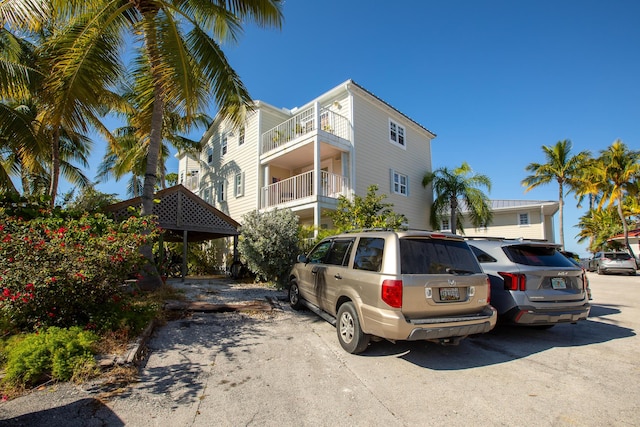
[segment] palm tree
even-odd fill
[[[616,140],[608,149],[601,151],[600,160],[605,169],[604,175],[606,180],[603,184],[605,192],[600,204],[600,208],[606,202],[610,206],[615,205],[623,228],[625,245],[631,255],[635,258],[635,255],[629,242],[629,230],[625,213],[623,209],[625,197],[629,195],[637,195],[638,183],[640,180],[640,151],[629,150],[625,144],[620,140]]]
[[[464,161],[461,166],[452,170],[444,167],[425,174],[422,181],[423,188],[433,184],[433,190],[436,196],[431,208],[430,222],[434,229],[439,229],[442,218],[448,213],[450,217],[451,232],[459,231],[464,235],[464,229],[462,223],[462,214],[460,199],[464,202],[464,206],[469,211],[472,224],[477,227],[485,226],[492,220],[492,213],[489,199],[478,187],[486,187],[489,192],[491,188],[491,182],[488,176],[481,174],[474,174],[472,168]]]
[[[148,144],[142,195],[142,215],[152,214],[159,158],[163,137],[164,115],[166,111],[177,111],[188,119],[203,110],[212,98],[218,108],[218,113],[240,127],[251,101],[250,95],[237,74],[229,64],[218,41],[236,41],[241,32],[243,23],[253,22],[262,27],[274,26],[280,28],[282,21],[281,0],[164,0],[51,0],[59,16],[67,17],[70,23],[65,30],[57,33],[50,42],[50,52],[57,57],[56,66],[49,81],[54,93],[65,95],[56,100],[61,106],[52,116],[53,122],[64,113],[69,114],[78,104],[91,114],[94,99],[89,91],[96,85],[102,88],[113,86],[116,78],[123,75],[123,68],[119,60],[123,48],[133,40],[133,56],[137,69],[144,73],[136,77],[150,81],[136,103],[142,107],[137,116],[145,126],[136,126],[140,133],[137,140]],[[142,251],[147,260],[152,261],[151,247],[145,247]]]
[[[559,215],[560,245],[564,250],[564,223],[563,219],[564,203],[564,195],[574,190],[582,166],[590,156],[588,151],[581,152],[574,156],[570,155],[572,144],[570,140],[558,141],[555,145],[542,147],[547,162],[542,164],[538,163],[532,163],[526,166],[525,170],[534,173],[522,180],[522,184],[526,187],[525,192],[542,185],[555,181],[558,183]]]
[[[252,21],[261,26],[280,26],[282,19],[281,0],[242,1],[154,0],[132,0],[115,2],[110,0],[52,0],[54,5],[61,15],[70,17],[69,30],[54,41],[60,64],[55,71],[59,81],[75,84],[74,75],[92,76],[97,73],[97,79],[107,86],[105,77],[114,77],[122,72],[118,60],[120,51],[132,37],[136,44],[135,57],[138,65],[142,68],[148,67],[149,90],[140,94],[141,116],[148,125],[148,133],[140,136],[148,140],[149,146],[145,172],[142,199],[142,214],[148,214],[152,212],[160,149],[163,136],[163,118],[167,105],[189,117],[202,109],[212,96],[222,116],[228,117],[235,123],[241,123],[245,107],[250,105],[250,96],[238,76],[229,64],[217,40],[235,41],[240,34],[242,23]],[[99,64],[97,72],[89,73],[87,55],[97,61],[93,65]]]

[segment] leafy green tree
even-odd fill
[[[261,213],[253,210],[243,216],[241,234],[238,244],[238,250],[246,262],[248,267],[258,278],[275,283],[283,287],[286,283],[288,274],[295,261],[298,251],[298,218],[290,209],[276,210]]]
[[[109,194],[98,191],[94,186],[89,186],[82,188],[77,195],[75,189],[70,191],[62,196],[63,202],[62,207],[70,211],[83,212],[102,212],[103,208],[120,201],[117,196],[117,194]]]
[[[522,185],[526,187],[525,192],[529,191],[536,187],[556,181],[558,185],[559,215],[559,228],[560,244],[564,249],[564,196],[570,192],[573,191],[580,175],[580,170],[590,155],[588,151],[583,151],[571,157],[572,144],[570,140],[562,140],[551,146],[542,146],[546,161],[546,163],[530,163],[524,170],[533,173],[522,180]]]
[[[356,229],[381,228],[400,229],[406,225],[407,220],[404,215],[395,213],[392,209],[393,204],[389,203],[382,203],[387,196],[383,194],[377,195],[378,185],[370,185],[365,198],[355,195],[352,202],[342,194],[338,199],[336,210],[329,214],[335,228],[340,232]]]
[[[629,241],[629,228],[627,222],[627,216],[624,211],[624,201],[625,197],[632,195],[636,196],[637,202],[638,184],[640,177],[640,151],[630,150],[621,140],[616,140],[608,149],[602,150],[599,159],[600,164],[604,167],[604,175],[605,179],[602,183],[603,197],[601,201],[600,206],[606,203],[610,206],[615,206],[623,228],[625,246],[631,255],[635,256]]]
[[[609,242],[610,237],[619,234],[623,232],[623,228],[615,209],[610,208],[596,209],[590,209],[590,210],[581,217],[577,226],[580,230],[578,234],[578,242],[582,243],[589,239],[589,244],[588,248],[590,252],[594,253],[598,251],[610,249],[619,249],[620,245],[613,242]]]
[[[452,170],[444,167],[425,174],[422,181],[424,188],[432,185],[435,195],[435,199],[431,207],[430,223],[434,229],[439,229],[442,219],[448,214],[452,232],[459,231],[464,235],[462,207],[466,208],[469,213],[472,224],[477,227],[485,226],[492,221],[492,213],[489,198],[481,191],[480,187],[486,187],[489,192],[491,188],[491,182],[488,176],[481,174],[475,174],[468,163],[463,162],[461,166]]]

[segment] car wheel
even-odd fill
[[[598,275],[602,275],[604,273],[599,265],[598,267],[597,265],[597,269],[596,270]]]
[[[288,296],[290,305],[293,309],[297,310],[303,307],[301,301],[299,288],[297,283],[294,279],[290,283]]]
[[[367,347],[371,336],[362,332],[357,313],[352,302],[346,302],[340,306],[337,315],[337,322],[336,326],[338,339],[343,349],[349,353],[356,354],[363,352]]]

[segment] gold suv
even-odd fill
[[[300,255],[290,274],[289,281],[289,301],[294,310],[305,306],[335,325],[339,342],[347,352],[357,354],[366,349],[372,336],[391,340],[423,340],[447,344],[455,344],[468,335],[488,332],[496,325],[496,310],[490,304],[490,288],[487,276],[482,271],[473,253],[464,239],[456,235],[421,231],[382,231],[375,230],[336,235],[322,240],[306,255]]]

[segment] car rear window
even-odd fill
[[[401,238],[400,243],[401,274],[434,274],[457,273],[482,273],[481,269],[473,253],[465,241],[452,240],[415,238]]]
[[[512,262],[523,265],[555,267],[576,267],[571,262],[554,247],[531,245],[512,245],[503,247],[504,252]]]

